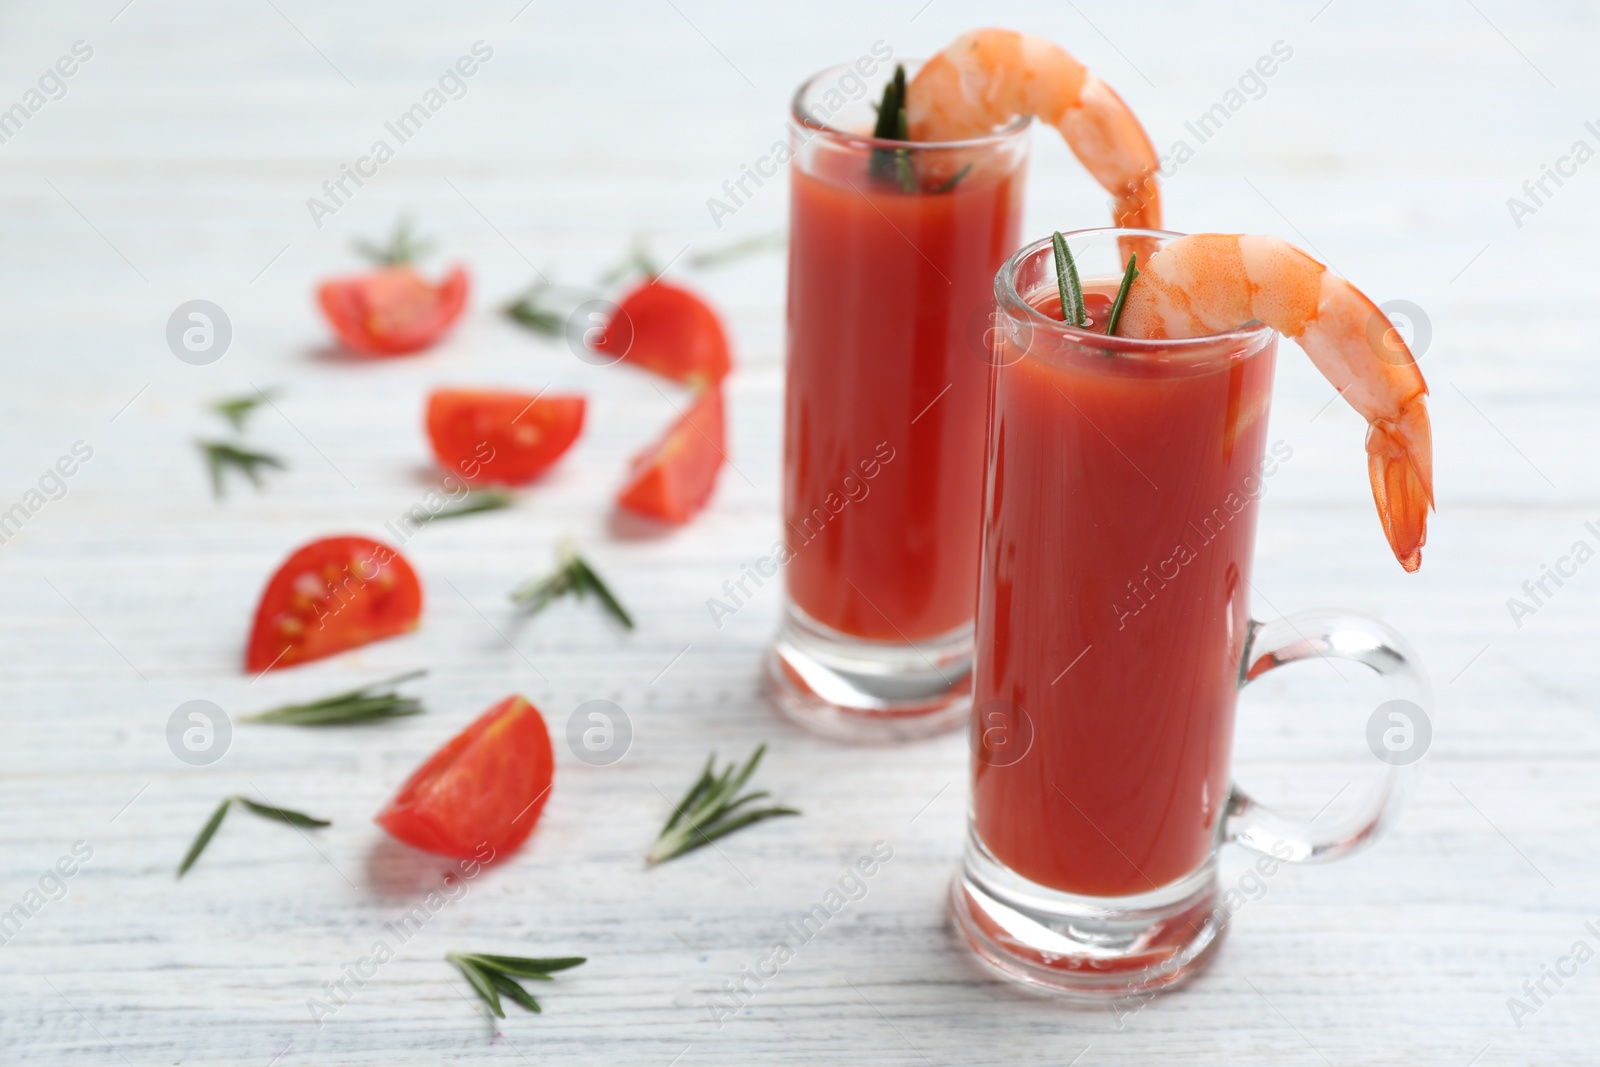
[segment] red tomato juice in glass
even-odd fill
[[[1129,337],[1107,332],[1117,284],[1135,250],[1142,268],[1180,234],[1112,227],[1059,234],[1071,256],[1048,238],[1027,244],[996,275],[996,345],[990,392],[973,670],[973,794],[962,866],[951,887],[952,919],[979,961],[1009,979],[1081,999],[1144,998],[1199,974],[1221,944],[1241,892],[1221,886],[1219,852],[1229,842],[1258,854],[1255,869],[1267,877],[1282,863],[1338,859],[1372,841],[1398,809],[1412,764],[1384,758],[1374,731],[1387,721],[1426,722],[1431,695],[1426,673],[1403,637],[1374,619],[1323,609],[1265,621],[1250,619],[1251,562],[1260,497],[1291,447],[1265,441],[1278,334],[1258,321],[1199,337]],[[1367,740],[1383,767],[1370,786],[1318,823],[1278,813],[1238,787],[1229,771],[1239,688],[1281,667],[1321,659],[1372,672],[1393,697],[1368,714]],[[1062,322],[1057,263],[1085,279],[1087,326]],[[1175,282],[1168,313],[1150,331],[1189,332],[1181,298],[1205,277]]]
[[[884,642],[938,637],[970,622],[974,606],[988,365],[973,351],[972,320],[990,307],[994,274],[1019,244],[1021,178],[1013,171],[969,177],[945,194],[909,193],[868,177],[866,152],[831,156],[822,174],[795,170],[792,196],[786,442],[785,513],[794,556],[787,573],[790,598],[812,618],[842,633]],[[868,488],[871,501],[849,499],[856,483]],[[864,474],[875,464],[883,468],[869,483]]]
[[[994,275],[1019,246],[1027,154],[1026,120],[968,142],[930,143],[874,140],[867,93],[853,115],[830,112],[829,96],[815,89],[844,74],[825,71],[802,87],[795,103],[791,180],[784,469],[785,618],[768,660],[768,677],[779,707],[815,729],[858,740],[913,736],[959,726],[970,705],[971,627],[975,603]]]
[[[1085,896],[1114,897],[1150,892],[1197,870],[1215,846],[1229,795],[1230,750],[1241,660],[1248,634],[1248,597],[1258,498],[1278,459],[1263,454],[1277,339],[1256,335],[1202,356],[1122,353],[1034,344],[1026,354],[1008,337],[995,373],[976,641],[973,825],[986,848],[1005,866],[1041,886]],[[1115,285],[1085,286],[1091,330],[1104,331]],[[999,727],[1013,755],[986,759],[984,734]],[[1059,296],[1026,299],[1047,317],[1061,319]]]

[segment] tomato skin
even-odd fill
[[[296,550],[270,577],[259,602],[245,657],[245,669],[253,674],[313,661],[417,628],[423,599],[420,584],[410,564],[394,548],[361,536],[340,536],[313,541]]]
[[[429,347],[447,331],[464,310],[469,290],[469,277],[464,267],[454,267],[437,286],[429,283],[408,266],[392,266],[365,274],[332,279],[319,286],[318,301],[329,323],[343,345],[357,354],[382,357],[412,353]]]
[[[629,480],[618,495],[618,506],[637,514],[675,524],[685,523],[707,503],[715,486],[718,473],[725,460],[725,425],[723,400],[720,388],[714,387],[703,392],[660,442],[633,458]]]
[[[532,832],[548,797],[553,780],[554,760],[548,729],[538,709],[518,694],[498,702],[426,760],[404,783],[394,798],[374,820],[398,840],[422,850],[462,859],[482,858],[485,847],[496,857],[506,856],[521,845]]]
[[[440,464],[470,484],[495,484],[518,485],[529,482],[553,465],[570,447],[582,431],[586,408],[585,398],[576,395],[536,396],[507,392],[460,390],[437,390],[429,398],[425,422],[434,453]]]
[[[693,292],[659,279],[642,283],[626,295],[594,346],[596,352],[607,353],[668,378],[700,389],[719,383],[732,369],[726,333],[716,312]]]

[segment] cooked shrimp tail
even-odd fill
[[[1159,161],[1145,130],[1121,98],[1063,49],[1049,41],[1003,29],[980,29],[963,35],[919,69],[906,94],[909,135],[913,141],[951,141],[983,135],[1021,117],[1035,117],[1057,129],[1085,168],[1113,198],[1116,225],[1134,228],[1160,228],[1161,206],[1156,177]]]
[[[1381,419],[1370,423],[1366,441],[1370,481],[1376,506],[1388,540],[1396,557],[1408,572],[1418,570],[1421,560],[1421,549],[1426,541],[1426,517],[1433,504],[1431,477],[1431,428],[1422,396],[1418,395],[1402,412],[1392,425]]]
[[[1301,250],[1277,238],[1232,234],[1199,234],[1173,239],[1151,257],[1129,290],[1120,325],[1124,337],[1195,337],[1232,329],[1256,319],[1297,342],[1344,399],[1368,421],[1367,448],[1370,486],[1388,544],[1407,572],[1419,568],[1428,515],[1433,503],[1431,430],[1425,403],[1427,386],[1408,347],[1389,326],[1380,309],[1350,283]]]

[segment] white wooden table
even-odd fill
[[[1569,1064],[1590,1060],[1600,1031],[1600,962],[1587,962],[1518,1026],[1506,1002],[1595,932],[1600,754],[1599,564],[1586,564],[1518,627],[1505,603],[1600,521],[1594,450],[1600,371],[1592,336],[1600,163],[1588,162],[1516,225],[1505,200],[1594,131],[1596,21],[1577,6],[1537,13],[1502,0],[1436,4],[1306,0],[1249,15],[1156,5],[1006,3],[977,15],[948,0],[791,6],[655,0],[626,4],[315,5],[299,0],[7,4],[0,18],[0,105],[10,106],[79,39],[94,53],[0,150],[0,511],[81,439],[94,455],[0,552],[0,912],[20,903],[76,841],[93,856],[0,947],[0,1060],[8,1064],[819,1063]],[[1256,582],[1262,615],[1332,604],[1376,613],[1411,635],[1436,677],[1436,734],[1413,805],[1391,838],[1340,866],[1282,870],[1242,912],[1213,972],[1126,1019],[1034,998],[981,975],[949,932],[943,899],[961,847],[966,752],[959,737],[887,750],[847,749],[802,735],[763,706],[756,664],[775,621],[775,585],[717,630],[704,602],[778,536],[783,260],[774,253],[685,277],[725,310],[740,366],[730,383],[733,462],[708,513],[671,537],[639,540],[611,527],[608,507],[625,460],[668,420],[678,399],[631,371],[590,367],[494,313],[539,270],[587,282],[643,231],[662,260],[784,227],[787,189],[772,181],[718,231],[704,203],[779,138],[790,92],[804,75],[888,41],[901,56],[925,55],[982,17],[1061,40],[1130,99],[1163,149],[1183,137],[1197,150],[1167,185],[1173,227],[1272,232],[1312,247],[1379,299],[1412,301],[1427,318],[1440,506],[1421,573],[1405,577],[1385,550],[1366,490],[1359,421],[1290,347],[1282,357],[1271,433],[1296,451],[1268,492]],[[425,623],[416,635],[250,683],[238,662],[262,581],[296,544],[328,532],[380,532],[431,485],[420,399],[441,382],[581,388],[591,399],[589,428],[571,456],[514,510],[426,528],[405,547],[426,585]],[[307,1006],[437,881],[445,864],[392,845],[369,818],[419,759],[509,691],[534,699],[558,736],[557,786],[531,844],[472,883],[318,1028]],[[309,294],[316,279],[353,265],[348,240],[385,231],[403,209],[474,270],[473,309],[446,345],[417,358],[358,365],[333,355]],[[1243,700],[1238,774],[1261,796],[1308,815],[1375,767],[1361,737],[1371,694],[1312,667]],[[429,715],[373,728],[312,732],[239,725],[222,761],[191,768],[168,751],[165,723],[180,702],[208,698],[235,715],[416,666]],[[640,856],[708,750],[739,755],[769,740],[763,783],[805,811],[653,871]],[[250,436],[292,464],[265,489],[212,500],[191,439],[223,432],[203,404],[256,385],[282,388]],[[706,1004],[880,839],[895,851],[869,888],[720,1028]],[[564,605],[519,626],[503,596],[513,582],[546,568],[559,537],[574,535],[639,616],[627,637],[590,609]],[[304,204],[480,39],[493,58],[319,230]],[[454,948],[591,958],[540,991],[546,1013],[489,1021],[441,954]],[[1036,134],[1028,232],[1101,223],[1103,201],[1058,141]],[[335,820],[313,836],[235,816],[181,884],[174,865],[214,803],[240,790]],[[621,704],[637,736],[621,763],[587,767],[560,740],[571,709],[593,697]],[[218,302],[235,328],[231,351],[210,367],[179,363],[162,338],[171,309],[193,297]],[[1280,40],[1294,55],[1201,146],[1186,129]]]

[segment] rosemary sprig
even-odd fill
[[[880,103],[876,104],[877,118],[873,132],[874,139],[895,139],[898,128],[898,113],[902,106],[905,83],[903,64],[898,64],[894,76],[885,84]]]
[[[970,162],[963,166],[949,179],[935,188],[934,193],[948,193],[970,172],[974,164]]]
[[[416,670],[310,702],[283,705],[243,717],[239,721],[306,726],[345,725],[409,716],[423,713],[425,709],[419,699],[399,695],[394,689],[401,683],[425,675],[427,670]]]
[[[555,600],[565,595],[574,595],[581,600],[592,592],[601,603],[602,607],[627,629],[634,630],[634,622],[629,614],[609,588],[588,563],[568,545],[563,545],[558,552],[560,566],[548,575],[525,582],[510,593],[510,599],[530,614],[538,613]]]
[[[765,251],[783,247],[787,242],[787,233],[780,230],[735,241],[716,248],[690,255],[686,259],[686,264],[693,269],[705,269],[714,267]]]
[[[513,506],[516,500],[515,496],[507,491],[495,489],[470,492],[461,502],[452,507],[444,509],[432,515],[430,521],[434,521],[457,518],[482,512],[504,509]]]
[[[801,814],[797,809],[778,806],[740,810],[747,805],[770,795],[765,789],[737,796],[753,774],[766,749],[764,742],[754,752],[742,768],[733,762],[719,774],[714,774],[715,753],[710,756],[700,776],[678,804],[646,857],[647,863],[656,864],[682,855],[751,824],[769,818]]]
[[[233,397],[221,399],[212,403],[211,410],[226,419],[236,431],[243,432],[247,420],[259,406],[268,402],[277,393],[273,388]]]
[[[1137,253],[1132,253],[1129,258],[1122,281],[1109,314],[1106,332],[1107,336],[1115,336],[1131,285],[1140,273],[1136,267]]]
[[[380,266],[392,266],[412,264],[432,249],[433,242],[422,239],[415,234],[409,217],[402,215],[398,220],[393,234],[387,244],[381,245],[360,239],[353,241],[353,248],[359,254]]]
[[[258,816],[302,828],[319,828],[331,825],[330,821],[315,818],[297,811],[261,804],[235,793],[225,798],[203,826],[178,868],[177,877],[181,878],[194,864],[213,838],[231,807],[237,803]]]
[[[196,445],[201,451],[206,461],[215,497],[221,499],[225,494],[224,474],[229,470],[241,471],[258,489],[263,485],[262,468],[286,469],[285,461],[276,456],[268,453],[252,451],[227,442],[197,440]]]
[[[656,278],[661,272],[661,268],[650,253],[646,239],[636,234],[632,241],[628,252],[623,260],[602,274],[599,279],[599,283],[603,288],[615,285],[636,271],[648,278]]]
[[[906,78],[903,64],[897,64],[894,76],[885,86],[873,134],[875,138],[882,140],[909,141],[906,107]],[[892,150],[874,149],[869,159],[869,174],[881,178],[891,178],[899,183],[903,192],[912,193],[917,192],[917,180],[909,150],[896,148]]]
[[[597,296],[593,292],[555,284],[541,279],[533,284],[521,297],[504,307],[503,312],[515,322],[537,333],[550,337],[560,337],[565,333],[567,319],[576,306]],[[552,300],[561,305],[552,307]]]
[[[1059,292],[1062,308],[1063,321],[1070,325],[1081,328],[1087,319],[1081,284],[1074,261],[1062,234],[1058,231],[1053,234],[1052,240]]]
[[[909,150],[896,148],[894,159],[894,170],[903,192],[914,193],[918,191],[917,178]],[[896,140],[909,141],[908,121],[904,104],[904,89],[902,84],[901,95],[902,102],[898,112],[896,127]],[[900,77],[903,83],[903,72]]]
[[[552,980],[552,973],[578,966],[586,962],[586,957],[534,958],[472,953],[447,952],[444,958],[459,968],[481,998],[486,1002],[497,1017],[506,1018],[500,997],[502,993],[529,1011],[540,1013],[541,1007],[516,979]]]
[[[515,322],[535,332],[554,337],[560,337],[564,330],[565,316],[541,303],[550,286],[542,281],[533,285],[527,293],[504,307],[504,313]]]

